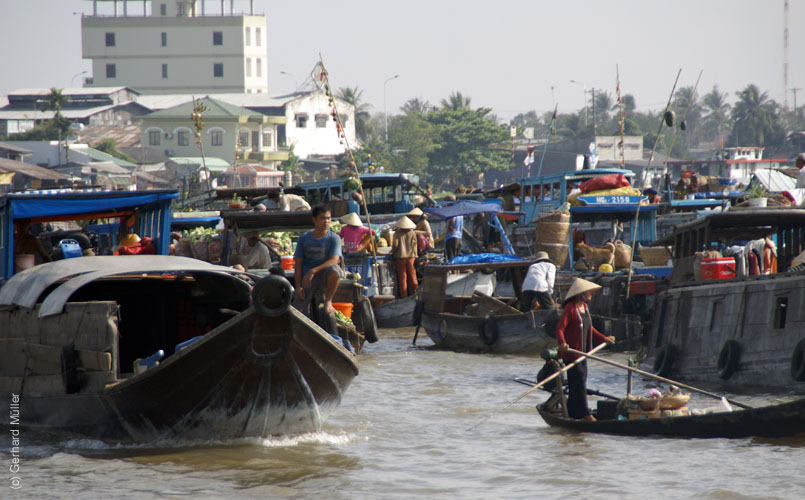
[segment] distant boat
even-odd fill
[[[232,269],[184,257],[154,256],[101,256],[73,258],[37,266],[14,275],[0,290],[0,342],[0,391],[21,397],[20,424],[25,428],[119,443],[140,443],[166,439],[224,439],[278,435],[317,431],[330,410],[337,406],[359,369],[355,357],[319,327],[289,305],[293,289],[283,277],[271,276],[256,283],[254,290]]]

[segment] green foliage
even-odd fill
[[[66,133],[69,128],[69,121],[59,114],[56,118],[37,124],[34,128],[22,133],[12,134],[8,139],[16,141],[45,141],[60,140]]]
[[[413,173],[421,176],[426,174],[430,163],[429,155],[436,147],[435,127],[427,120],[426,116],[418,112],[396,117],[391,121],[389,131],[389,145],[391,149],[390,159],[393,171]]]
[[[773,144],[780,144],[784,139],[784,129],[780,117],[779,107],[775,101],[769,99],[767,92],[761,92],[756,85],[749,85],[743,90],[736,93],[739,99],[732,110],[733,129],[729,139],[729,144],[735,146],[767,146]]]
[[[297,168],[300,163],[299,157],[295,155],[293,144],[289,149],[289,157],[287,161],[282,162],[281,167],[283,170],[293,172]]]
[[[371,105],[362,100],[363,91],[357,87],[343,87],[338,89],[337,97],[342,100],[353,106],[355,115],[356,136],[361,140],[366,140],[372,131],[369,126]]]
[[[131,156],[125,153],[119,152],[116,148],[116,141],[111,138],[107,138],[94,145],[94,149],[104,152],[112,156],[134,163],[137,163]]]

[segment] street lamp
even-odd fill
[[[388,143],[388,122],[386,110],[386,86],[388,82],[399,77],[401,75],[397,74],[385,80],[384,84],[383,97],[383,108],[384,118],[385,138],[385,142]]]
[[[570,82],[571,83],[582,85],[583,89],[584,103],[584,117],[585,123],[584,121],[585,127],[587,124],[588,116],[586,98],[586,92],[587,94],[586,86],[583,82],[571,79]]]
[[[295,86],[294,90],[295,92],[298,88],[298,84],[295,75],[284,71],[280,71],[280,74],[287,76],[288,76],[294,79],[294,82]]]
[[[88,73],[89,72],[85,70],[72,76],[71,81],[71,88],[74,88],[73,85],[75,78]]]

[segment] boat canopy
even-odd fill
[[[427,208],[423,210],[430,214],[443,219],[460,216],[482,213],[499,213],[504,211],[499,203],[489,202],[481,202],[465,200],[460,201],[444,206]]]
[[[249,293],[249,284],[233,275],[236,271],[231,268],[211,264],[200,260],[184,257],[152,255],[136,255],[132,256],[103,256],[81,257],[62,260],[29,268],[11,277],[0,290],[0,307],[17,306],[30,309],[34,307],[42,294],[50,287],[66,279],[46,296],[39,311],[39,318],[62,313],[65,304],[73,294],[82,287],[96,280],[113,276],[138,275],[145,273],[180,273],[192,275],[202,273],[212,273],[225,278],[233,288],[233,293]]]

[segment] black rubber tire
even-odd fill
[[[792,378],[796,381],[805,381],[805,339],[798,342],[792,353],[791,364],[790,368]]]
[[[671,344],[666,344],[658,349],[655,358],[653,369],[656,374],[664,377],[670,374],[671,370],[676,359],[676,348]]]
[[[739,367],[741,350],[740,345],[736,340],[727,340],[724,344],[720,352],[717,362],[718,376],[724,380],[728,380]]]
[[[283,277],[275,275],[269,275],[256,283],[252,291],[252,297],[255,308],[259,314],[266,316],[273,317],[286,313],[290,306],[293,298],[293,288],[289,281]]]
[[[356,321],[356,325],[364,336],[366,340],[371,343],[374,343],[378,341],[376,320],[369,299],[364,296],[358,298]]]
[[[494,344],[498,339],[499,335],[497,321],[493,316],[486,316],[481,326],[480,331],[480,336],[482,340],[486,345],[490,346]]]
[[[72,345],[67,345],[62,348],[61,359],[61,371],[62,379],[66,394],[74,394],[80,391],[80,383],[78,375],[77,362],[77,353]]]
[[[447,328],[447,324],[446,320],[442,319],[439,323],[437,331],[437,336],[440,342],[445,340],[447,336],[448,332]]]
[[[421,323],[422,314],[424,310],[424,301],[417,301],[414,308],[413,312],[412,317],[413,326],[419,326]]]
[[[79,245],[82,250],[86,250],[92,248],[91,242],[89,237],[85,234],[81,232],[75,232],[67,235],[64,239],[74,239]]]

